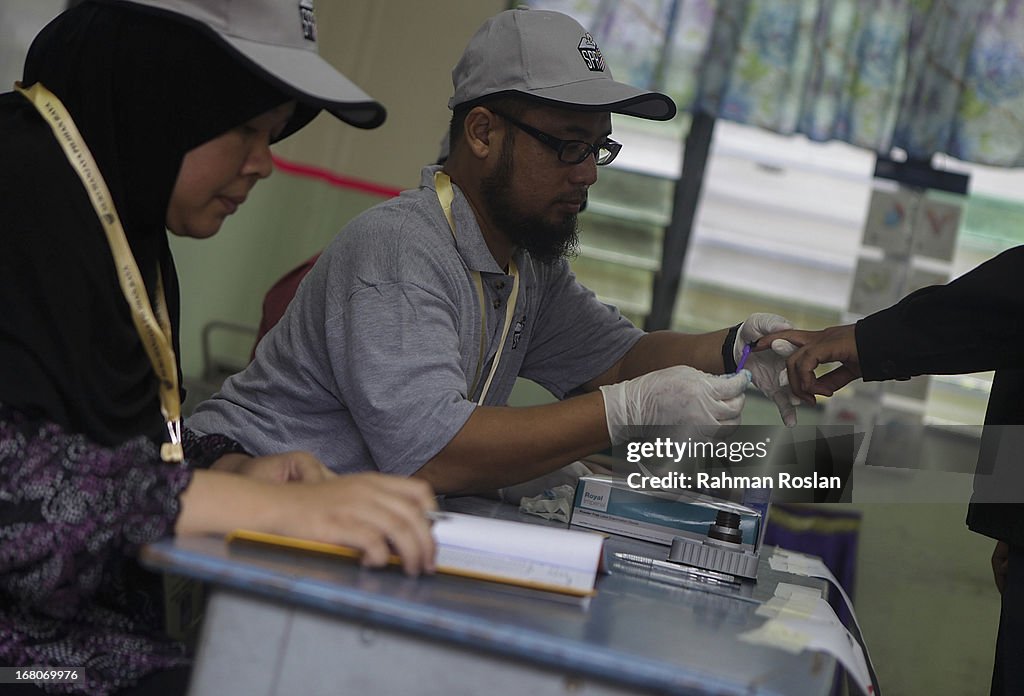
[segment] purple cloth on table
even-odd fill
[[[852,510],[840,509],[840,505],[817,505],[776,503],[771,506],[764,543],[786,549],[820,557],[853,601],[857,552],[861,513]],[[829,600],[841,621],[849,628],[852,618],[839,593],[832,591]]]

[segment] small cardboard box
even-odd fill
[[[681,536],[697,539],[706,538],[709,527],[715,522],[719,509],[739,514],[742,539],[742,550],[755,553],[759,550],[762,525],[762,513],[755,509],[689,490],[667,490],[637,489],[629,486],[625,480],[607,476],[593,475],[581,477],[576,488],[570,525],[621,535],[670,546],[674,537]]]

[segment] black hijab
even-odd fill
[[[162,441],[164,431],[155,376],[139,339],[120,288],[107,241],[83,187],[46,124],[22,95],[10,93],[0,97],[0,404],[49,420],[102,444],[114,445],[141,434]],[[155,296],[157,268],[161,268],[177,349],[178,287],[164,225],[169,199],[184,155],[191,149],[290,99],[272,88],[201,31],[191,25],[125,5],[86,3],[60,15],[35,38],[25,63],[24,86],[40,81],[60,98],[72,116],[109,187],[152,302]]]

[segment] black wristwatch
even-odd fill
[[[738,332],[743,323],[731,327],[722,345],[722,357],[724,369],[723,374],[731,374],[737,371],[737,366],[734,355],[734,348]]]

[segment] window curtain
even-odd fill
[[[565,12],[590,28],[618,79],[668,92],[683,109],[787,134],[802,134],[815,141],[839,140],[884,154],[901,147],[911,159],[929,160],[937,152],[980,164],[1009,167],[1024,166],[1024,0],[546,0],[531,6]]]

